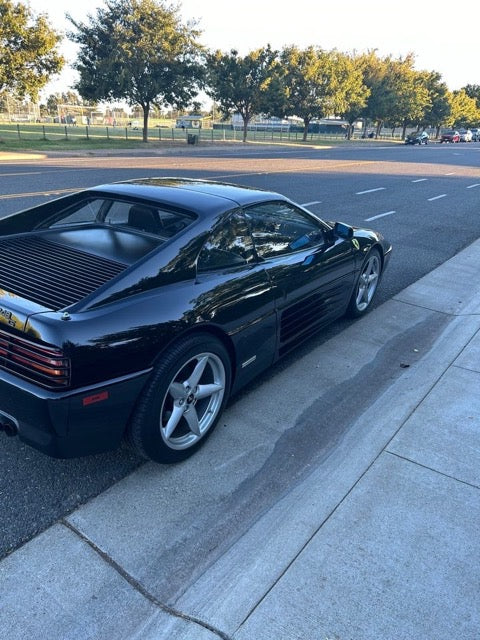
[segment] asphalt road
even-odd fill
[[[280,191],[328,220],[340,220],[354,225],[369,226],[379,230],[394,243],[394,254],[376,300],[377,306],[455,254],[480,236],[480,143],[450,145],[431,144],[426,147],[372,144],[328,149],[306,149],[294,147],[256,147],[216,149],[199,148],[170,151],[164,155],[91,157],[60,157],[34,161],[0,163],[0,216],[35,205],[68,192],[101,183],[155,175],[196,177],[221,180]],[[142,461],[126,449],[104,455],[70,461],[53,460],[22,445],[18,440],[0,437],[0,467],[3,473],[0,488],[0,557],[136,468]],[[277,365],[276,369],[287,369],[290,363],[313,346],[344,329],[349,322],[341,320]],[[243,396],[268,380],[268,372],[243,392]]]

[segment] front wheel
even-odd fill
[[[381,271],[381,258],[378,249],[373,248],[369,253],[365,259],[349,303],[347,314],[352,317],[359,317],[365,314],[369,309],[377,288],[380,279]]]
[[[161,463],[179,462],[189,457],[202,445],[213,430],[225,406],[229,394],[231,378],[231,366],[228,352],[219,340],[208,334],[197,334],[186,337],[175,344],[160,360],[143,392],[126,434],[127,441],[142,456]]]

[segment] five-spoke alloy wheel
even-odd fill
[[[348,309],[348,314],[353,317],[358,317],[366,313],[369,308],[378,286],[382,269],[381,258],[378,250],[373,248],[368,254],[364,262],[350,301]]]
[[[190,456],[204,441],[212,431],[228,399],[231,377],[231,368],[228,352],[220,341],[208,334],[193,334],[176,343],[168,352],[161,357],[149,383],[144,391],[130,425],[127,438],[140,454],[158,462],[177,462]]]

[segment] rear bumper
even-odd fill
[[[150,369],[88,387],[60,393],[43,390],[4,371],[0,371],[0,422],[14,423],[20,439],[27,444],[48,455],[57,458],[72,458],[104,452],[118,447],[136,401],[150,373]]]

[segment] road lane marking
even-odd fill
[[[434,201],[443,198],[447,196],[447,194],[442,194],[428,199],[428,201]]]
[[[392,210],[387,212],[370,217],[364,220],[367,221],[372,221],[377,219],[380,218],[394,214],[397,212]]]
[[[302,203],[301,206],[306,207],[315,205],[320,204],[321,204],[321,201],[312,201],[310,202]]]
[[[468,189],[477,188],[475,187],[480,187],[480,183],[475,183],[477,184],[473,184],[466,187]]]
[[[361,195],[378,191],[383,190],[385,190],[385,187],[379,187],[381,188],[377,188],[363,191],[359,192],[356,192],[356,195]]]
[[[450,172],[443,175],[447,176],[454,175],[455,175],[455,172]]]
[[[47,196],[56,195],[60,195],[66,193],[76,192],[82,189],[78,187],[76,188],[71,188],[59,190],[55,190],[35,192],[23,193],[19,193],[0,195],[0,200],[7,199],[11,199],[27,197]]]
[[[412,183],[417,183],[425,181],[429,181],[428,180],[427,178],[424,178],[420,179],[412,180]]]

